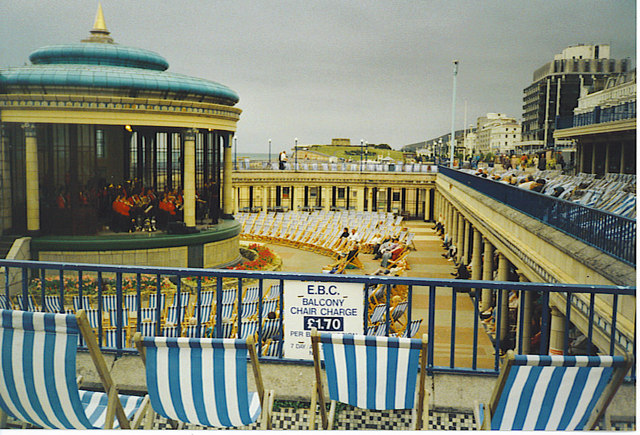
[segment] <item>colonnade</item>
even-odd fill
[[[509,260],[509,253],[499,251],[491,242],[466,216],[464,212],[460,210],[441,193],[436,188],[434,202],[434,219],[440,222],[444,227],[444,231],[456,247],[456,263],[461,263],[471,268],[471,279],[487,281],[516,281],[525,282],[529,281],[524,272],[515,268]],[[498,311],[500,320],[499,330],[501,340],[508,338],[511,325],[509,321],[509,290],[501,290],[500,306],[496,306],[497,299],[493,289],[478,289],[477,292],[481,298],[479,305],[479,312],[489,314],[493,309],[493,315],[497,318]],[[531,351],[530,342],[532,331],[533,301],[533,291],[521,291],[519,295],[519,305],[524,302],[524,310],[517,309],[516,340],[515,346],[517,351],[526,354]],[[549,354],[562,354],[564,349],[565,327],[565,318],[561,311],[555,306],[550,306],[551,318],[551,330],[549,340]],[[520,344],[518,338],[522,333],[522,349],[517,349]],[[518,330],[522,324],[522,331]]]
[[[317,208],[328,210],[334,207],[340,209],[360,211],[385,211],[399,213],[415,218],[422,218],[428,221],[433,220],[432,208],[433,196],[436,189],[432,186],[424,186],[424,179],[417,179],[416,185],[410,180],[400,185],[394,183],[391,185],[383,180],[373,180],[364,185],[346,178],[351,174],[333,173],[315,173],[311,181],[305,172],[293,173],[287,172],[288,179],[285,184],[282,179],[266,179],[258,181],[261,173],[251,172],[252,177],[245,179],[245,174],[241,171],[235,171],[233,182],[233,197],[234,212],[250,209],[272,210],[281,208],[295,210]]]

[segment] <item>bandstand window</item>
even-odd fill
[[[100,129],[96,129],[95,136],[96,145],[95,150],[96,154],[96,158],[104,158],[105,156],[105,147],[104,134],[104,130]]]

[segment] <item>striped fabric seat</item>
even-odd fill
[[[129,421],[142,405],[143,398],[121,395],[115,404],[117,420],[105,423],[108,400],[108,395],[103,392],[79,392],[76,378],[76,358],[78,338],[81,332],[87,345],[92,349],[91,356],[100,376],[104,381],[103,386],[106,392],[115,387],[87,321],[83,310],[77,315],[0,310],[0,345],[5,356],[0,361],[0,409],[15,419],[37,426],[49,429],[95,429],[115,427],[130,428]]]
[[[426,338],[420,339],[343,334],[319,333],[313,328],[311,335],[316,377],[312,394],[312,410],[315,410],[316,396],[320,401],[320,410],[323,428],[331,429],[331,423],[327,421],[322,382],[320,378],[320,345],[322,346],[331,406],[334,411],[337,402],[346,403],[356,407],[372,410],[416,409],[414,424],[414,429],[420,429],[427,413],[423,413],[426,391],[425,384]],[[309,428],[314,429],[314,421]],[[419,374],[419,387],[416,386]]]
[[[157,293],[152,293],[150,294],[149,295],[149,300],[148,307],[151,308],[156,308],[158,305],[157,300],[158,302],[158,297]],[[163,292],[160,295],[160,307],[162,311],[165,308],[166,296]]]
[[[90,309],[92,308],[91,301],[90,297],[88,296],[73,296],[73,306],[75,311],[77,311],[81,309],[86,309],[84,310]]]
[[[265,395],[262,380],[259,376],[259,370],[255,371],[258,393],[248,391],[247,358],[251,352],[252,363],[258,364],[252,340],[236,340],[232,339],[145,337],[136,334],[134,341],[145,363],[147,388],[153,410],[162,417],[183,422],[214,427],[234,427],[245,426],[257,421],[263,409],[268,412],[269,407],[263,405],[273,400],[272,391]],[[271,418],[263,418],[266,424]]]
[[[8,298],[3,294],[4,295],[0,295],[0,309],[10,309],[12,308]]]
[[[596,425],[631,365],[631,358],[619,356],[581,356],[517,355],[512,351],[508,351],[506,361],[502,369],[492,396],[492,402],[486,406],[476,403],[475,416],[479,428],[497,430],[591,430]]]
[[[131,312],[137,312],[138,307],[138,305],[139,307],[137,294],[125,294],[124,293],[123,298],[124,307]]]
[[[58,295],[45,295],[44,305],[45,307],[46,312],[55,313],[60,313],[64,311],[61,308],[60,300],[60,296]]]
[[[102,310],[105,311],[110,311],[115,310],[118,308],[117,301],[117,295],[103,295],[102,298]]]

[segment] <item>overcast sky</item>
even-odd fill
[[[452,60],[459,59],[455,127],[463,128],[467,101],[467,126],[487,112],[500,112],[522,119],[522,90],[531,83],[533,71],[551,60],[567,46],[582,43],[611,43],[612,58],[630,58],[636,66],[636,0],[553,0],[335,1],[249,1],[101,0],[106,23],[116,43],[153,50],[167,58],[171,71],[209,79],[224,84],[239,93],[242,112],[237,132],[239,152],[267,152],[269,137],[273,140],[273,152],[291,148],[296,136],[301,144],[328,144],[333,137],[351,138],[351,142],[387,143],[395,149],[449,132],[451,127]],[[31,52],[44,45],[77,42],[86,37],[93,24],[98,2],[90,0],[2,0],[0,7],[0,67],[25,65]]]

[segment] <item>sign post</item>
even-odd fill
[[[284,358],[312,360],[310,332],[313,327],[317,328],[319,332],[329,332],[362,334],[364,314],[363,301],[363,290],[364,284],[356,283],[340,283],[297,281],[285,281],[284,294]]]

